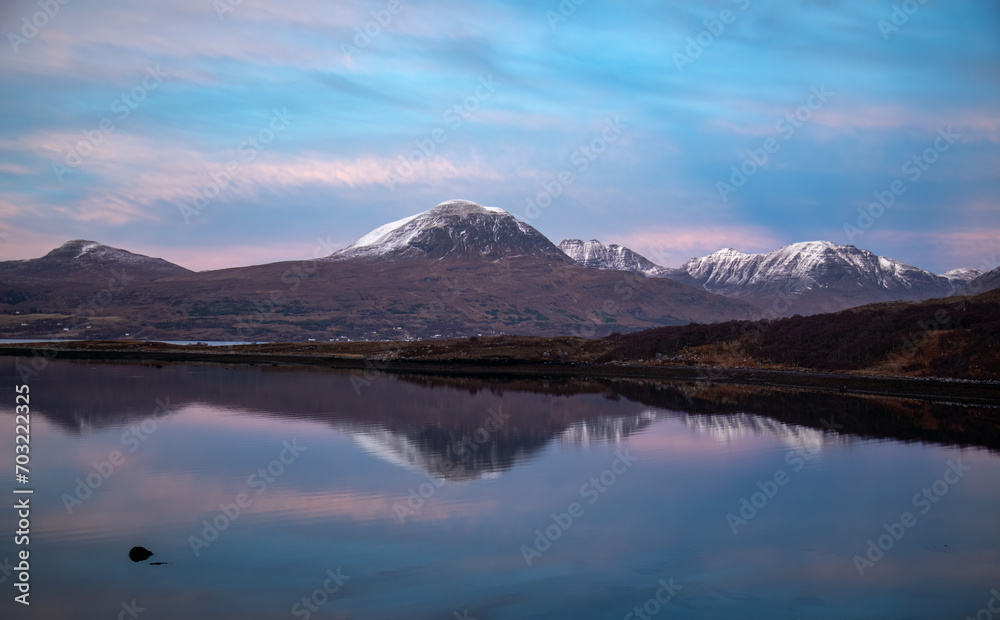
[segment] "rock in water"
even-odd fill
[[[134,562],[141,562],[145,560],[154,555],[152,552],[145,548],[140,546],[135,546],[130,550],[129,554],[129,558]]]

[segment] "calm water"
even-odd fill
[[[362,376],[337,371],[202,365],[93,364],[55,361],[31,379],[31,611],[13,603],[12,579],[0,571],[0,618],[260,618],[802,618],[974,618],[1000,588],[1000,467],[997,410],[719,386],[664,386],[647,383]],[[14,469],[14,360],[0,357],[1,464]],[[14,559],[15,512],[0,510],[0,558]],[[132,563],[127,555],[135,544],[156,552],[148,562]]]

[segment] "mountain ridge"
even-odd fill
[[[790,244],[769,252],[751,254],[726,247],[703,257],[692,258],[676,269],[658,266],[631,250],[617,245],[612,253],[596,239],[582,246],[573,240],[566,240],[571,257],[597,268],[625,270],[672,279],[729,297],[746,299],[778,316],[791,313],[808,314],[834,311],[882,301],[914,301],[948,296],[959,292],[982,274],[976,269],[955,269],[942,276],[850,245],[841,246],[828,241],[813,241]],[[628,260],[619,260],[619,256],[628,256]]]
[[[463,201],[448,201],[421,213],[377,228],[351,245],[323,259],[275,263],[193,273],[171,269],[168,277],[131,278],[110,288],[98,269],[90,279],[66,280],[62,263],[95,251],[98,246],[71,244],[56,253],[62,257],[0,263],[0,313],[22,314],[19,320],[0,324],[0,336],[241,340],[394,340],[499,334],[599,336],[657,326],[754,318],[760,313],[754,305],[669,280],[587,268],[573,261],[542,234],[501,209]],[[101,250],[106,255],[120,263],[132,255]],[[25,265],[37,272],[24,278]]]
[[[528,224],[516,219],[505,210],[495,207],[487,207],[465,200],[449,200],[423,212],[381,226],[363,236],[349,246],[330,255],[328,260],[404,260],[417,258],[472,257],[484,257],[495,260],[523,255],[531,255],[559,261],[564,260],[564,255],[550,240]]]

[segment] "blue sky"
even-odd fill
[[[84,238],[164,258],[196,270],[304,258],[332,252],[380,225],[458,197],[506,209],[558,242],[567,236],[623,243],[669,267],[723,247],[762,252],[793,242],[820,239],[855,245],[932,270],[996,266],[1000,242],[1000,3],[983,0],[864,0],[649,2],[483,0],[479,2],[261,2],[254,0],[60,1],[15,1],[2,4],[0,151],[0,259],[34,258],[70,239]],[[888,196],[898,190],[891,207],[873,206],[876,191]]]

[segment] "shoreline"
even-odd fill
[[[40,346],[14,345],[0,346],[0,356],[35,357],[38,351],[55,351],[54,359],[139,362],[206,363],[246,365],[305,366],[372,372],[400,373],[455,376],[579,377],[583,378],[647,380],[680,383],[698,382],[786,388],[864,396],[916,399],[938,402],[1000,406],[1000,383],[986,381],[863,375],[859,373],[836,373],[793,370],[630,364],[602,364],[581,362],[537,361],[507,358],[446,360],[375,359],[361,355],[314,355],[299,353],[210,351],[224,347],[203,347],[193,351],[182,345],[155,346],[142,351],[142,343],[129,343],[130,349],[99,347],[60,347],[45,343],[32,343]]]

